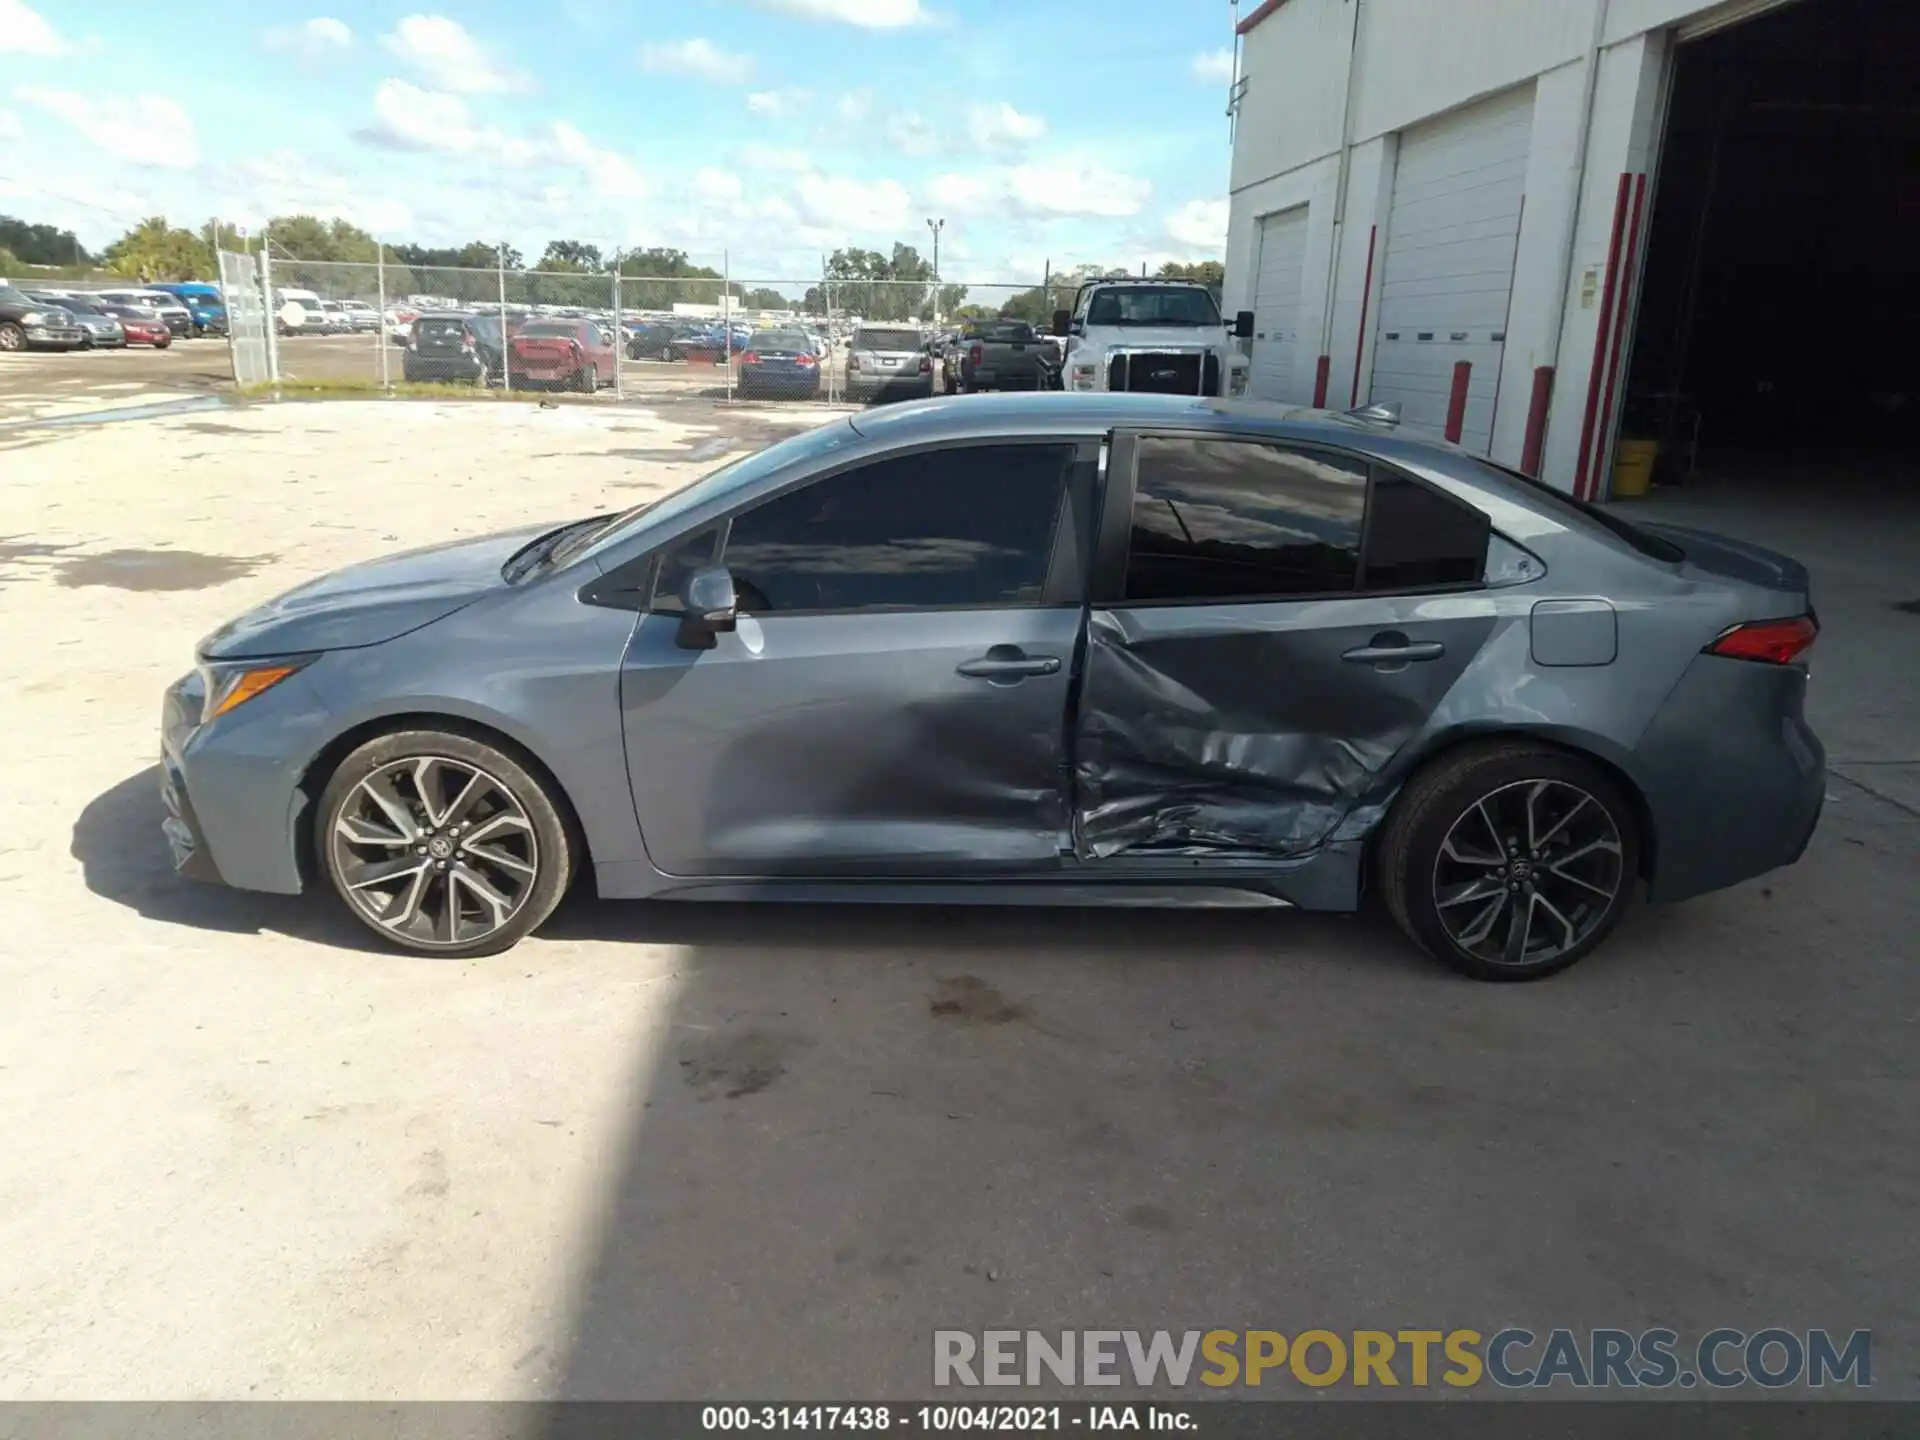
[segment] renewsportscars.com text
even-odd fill
[[[934,1384],[939,1387],[1020,1386],[1253,1387],[1444,1387],[1681,1389],[1844,1385],[1862,1389],[1872,1385],[1871,1331],[1715,1329],[1689,1342],[1670,1329],[1533,1330],[1508,1326],[1490,1333],[1472,1330],[1235,1331],[937,1331],[934,1335]]]

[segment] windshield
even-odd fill
[[[1544,503],[1546,508],[1572,513],[1599,524],[1647,557],[1667,563],[1679,563],[1687,557],[1679,545],[1645,531],[1606,507],[1579,500],[1562,490],[1513,468],[1482,458],[1479,462],[1527,488],[1536,501]]]
[[[563,564],[592,544],[616,539],[640,519],[669,520],[706,503],[732,495],[791,464],[812,460],[857,442],[861,437],[849,421],[840,420],[800,433],[699,477],[683,488],[657,500],[644,503],[610,519],[604,526],[582,532],[553,556],[555,564]]]
[[[1117,286],[1096,292],[1090,303],[1087,324],[1100,326],[1217,326],[1222,323],[1218,309],[1210,293],[1203,288],[1180,286]]]

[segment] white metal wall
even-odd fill
[[[1301,306],[1308,233],[1309,206],[1303,205],[1260,219],[1253,301],[1255,324],[1249,385],[1251,396],[1260,399],[1301,403],[1312,396],[1299,394],[1296,376],[1301,368]],[[1311,374],[1311,362],[1304,368]]]
[[[1472,366],[1461,444],[1482,454],[1490,450],[1523,204],[1533,113],[1533,87],[1529,85],[1405,132],[1401,138],[1382,257],[1371,400],[1400,402],[1404,424],[1439,431],[1446,420],[1455,365],[1463,360]]]

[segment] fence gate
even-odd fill
[[[228,320],[228,334],[231,364],[236,385],[243,386],[265,383],[270,377],[267,327],[270,320],[264,300],[256,260],[252,255],[220,251],[218,255],[220,282]]]

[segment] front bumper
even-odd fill
[[[233,712],[203,725],[200,721],[204,692],[198,671],[182,677],[166,690],[162,703],[160,785],[164,811],[160,829],[177,872],[185,877],[270,893],[297,894],[304,888],[296,837],[309,799],[298,786],[307,759],[319,751],[327,735],[328,715],[298,673]]]
[[[29,326],[24,328],[27,347],[34,349],[65,350],[77,348],[85,344],[88,338],[86,331],[78,327],[52,326]]]

